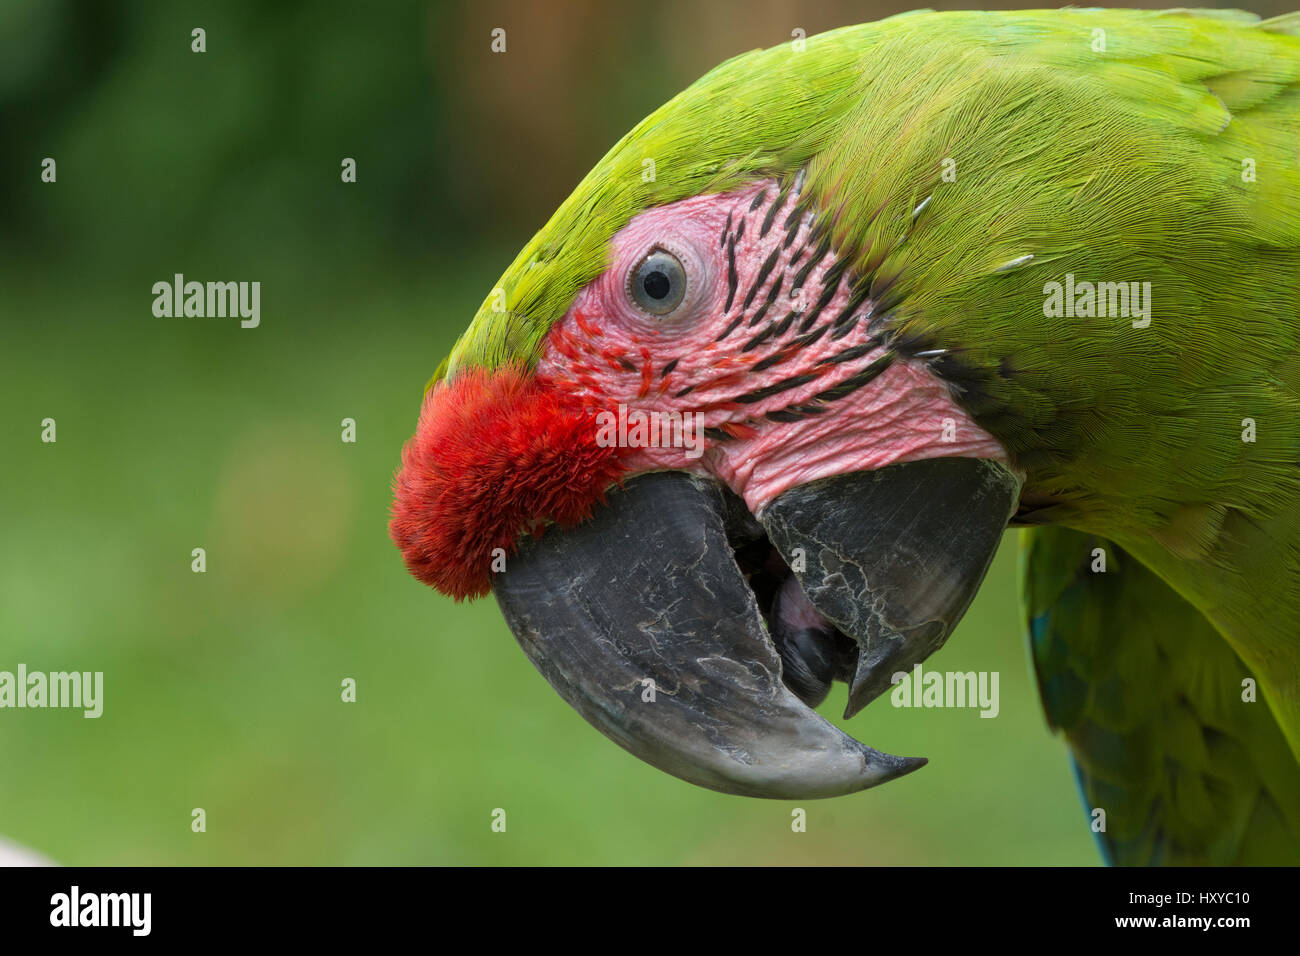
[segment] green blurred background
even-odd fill
[[[1015,538],[1009,536],[977,601],[933,667],[1000,671],[1001,716],[989,721],[972,710],[896,710],[882,699],[851,722],[852,734],[890,752],[930,756],[928,768],[875,791],[809,804],[807,833],[791,833],[791,803],[746,800],[699,790],[641,764],[584,724],[530,667],[490,600],[458,606],[408,577],[385,531],[391,478],[427,378],[505,266],[601,154],[637,120],[726,56],[907,8],[850,2],[333,4],[233,2],[211,5],[5,0],[0,5],[0,450],[0,669],[104,671],[104,716],[92,721],[70,710],[0,710],[0,833],[65,864],[779,864],[1089,864],[1098,862],[1065,753],[1041,718],[1015,608]],[[261,281],[261,327],[244,331],[234,319],[154,318],[152,284],[180,272],[192,279]],[[356,158],[357,183],[340,182],[342,158]],[[190,52],[192,28],[206,29],[207,53]],[[357,420],[356,444],[340,441],[341,419]],[[507,30],[507,52],[490,52],[492,28]],[[44,418],[57,420],[57,444],[40,442]],[[194,547],[207,549],[207,573],[190,571]],[[40,182],[43,158],[57,160],[57,182]],[[339,699],[345,677],[357,680],[357,703]],[[822,710],[835,719],[845,700],[842,686]],[[194,807],[207,811],[206,833],[190,831]],[[491,812],[506,809],[507,832],[492,833]]]

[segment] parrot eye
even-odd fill
[[[629,294],[635,304],[649,314],[661,316],[670,313],[680,305],[686,293],[686,273],[679,259],[671,253],[657,247],[649,253],[632,272],[629,277]]]

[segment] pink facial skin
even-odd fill
[[[826,477],[925,458],[966,457],[1007,460],[1004,449],[954,402],[945,384],[922,361],[899,357],[864,384],[862,373],[889,350],[868,331],[870,299],[849,310],[853,277],[837,264],[836,252],[812,232],[813,214],[791,219],[797,195],[780,196],[777,182],[768,180],[729,193],[696,197],[641,213],[614,237],[610,268],[580,292],[571,308],[552,331],[537,369],[538,380],[611,409],[622,403],[628,413],[697,413],[704,454],[695,458],[675,430],[678,447],[640,447],[630,456],[631,471],[679,470],[718,478],[743,498],[753,514],[786,489]],[[675,254],[687,273],[684,301],[668,316],[653,316],[638,307],[628,293],[629,275],[655,247]],[[734,241],[734,293],[727,304],[733,271],[729,249]]]

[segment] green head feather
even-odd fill
[[[1224,108],[1268,104],[1295,79],[1295,57],[1277,59],[1282,33],[1298,29],[1294,15],[1259,25],[1254,15],[1232,11],[1069,11],[912,13],[747,53],[723,63],[635,126],[606,154],[510,265],[432,381],[468,365],[535,364],[548,328],[565,312],[577,292],[604,269],[610,240],[634,215],[648,208],[809,165],[810,195],[835,201],[838,239],[875,258],[859,265],[876,266],[889,241],[898,241],[906,214],[932,189],[937,160],[956,152],[968,168],[1012,146],[1020,150],[1028,174],[1045,180],[1061,171],[1050,163],[1033,164],[1039,125],[1022,121],[1025,111],[1076,107],[1079,136],[1101,121],[1088,107],[1089,83],[1105,67],[1114,92],[1151,119],[1150,137],[1161,135],[1157,123],[1208,134],[1224,122]],[[956,241],[934,228],[937,241],[926,265],[958,279],[941,290],[931,276],[932,296],[968,297],[969,254],[984,242]],[[999,193],[970,190],[950,208],[953,223],[965,222],[964,201],[1000,214]],[[1243,147],[1278,148],[1261,129],[1243,130]],[[992,123],[1010,123],[1001,136],[982,135]],[[1094,31],[1101,29],[1110,45],[1098,55]],[[1289,180],[1274,180],[1271,194],[1296,186]],[[992,66],[1010,72],[991,81]],[[1049,231],[1050,223],[1030,223],[1038,232]],[[923,282],[913,269],[909,282]],[[989,254],[1003,251],[995,240]]]
[[[611,237],[640,211],[695,195],[726,190],[757,177],[778,175],[806,163],[830,142],[853,105],[852,93],[860,73],[860,58],[890,21],[841,29],[807,39],[805,48],[790,43],[727,60],[635,126],[601,160],[518,255],[481,307],[434,380],[468,365],[495,367],[507,362],[534,364],[550,325],[563,315],[579,290],[604,270]]]

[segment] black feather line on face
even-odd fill
[[[867,299],[869,294],[869,287],[859,282],[855,287],[845,308],[837,315],[832,324],[838,329],[843,324],[848,321]]]
[[[855,314],[847,322],[834,326],[835,330],[831,336],[831,341],[837,341],[845,337],[852,332],[858,323],[860,316]]]
[[[800,330],[801,334],[811,328],[831,300],[837,294],[841,278],[848,265],[847,260],[840,259],[836,262],[826,274],[821,294],[814,307],[801,324]]]
[[[818,241],[824,237],[829,244],[829,236],[826,232],[826,225],[824,220],[818,218],[812,225],[809,235],[808,240],[810,244]]]
[[[774,222],[778,210],[783,206],[787,196],[788,186],[781,189],[769,207],[762,224],[760,231],[760,239],[764,238],[770,230]]]
[[[756,278],[745,298],[741,311],[743,313],[749,309],[758,291],[762,286],[772,271],[781,253],[780,248],[775,248],[769,255],[762,265]]]
[[[791,291],[801,288],[809,273],[823,260],[830,250],[830,240],[828,236],[819,243],[813,256],[800,269],[794,278]]]
[[[863,357],[881,345],[878,341],[872,340],[844,350],[834,355],[824,358],[818,362],[817,366],[840,364]]]
[[[769,310],[784,281],[784,274],[778,274],[776,280],[771,287],[765,300],[749,323],[748,327],[753,328],[759,323]]]
[[[894,362],[895,352],[886,352],[870,363],[866,368],[840,383],[813,396],[813,402],[828,402],[842,398],[871,382],[888,368]]]
[[[788,410],[798,413],[801,417],[809,417],[826,413],[830,409],[826,406],[810,402],[799,406],[789,406]]]
[[[789,356],[783,349],[758,361],[751,368],[751,372],[761,372],[787,359]]]
[[[742,322],[744,317],[742,312],[735,317],[735,318],[714,341],[720,342],[731,334]]]
[[[729,312],[734,298],[738,282],[735,260],[735,240],[733,236],[728,241],[727,251],[728,259],[728,293],[723,313]]]
[[[801,336],[793,340],[791,345],[795,347],[802,348],[810,346],[820,339],[830,328],[828,325],[824,325],[809,333]]]
[[[729,210],[725,226],[720,239],[720,248],[725,248],[732,224],[732,212]]]
[[[797,205],[786,218],[783,225],[783,229],[788,232],[793,234],[798,232],[798,226],[804,214],[804,211],[801,205]]]
[[[785,316],[777,326],[774,335],[778,337],[782,336],[789,330],[793,323],[801,314],[798,310],[792,310]]]
[[[751,391],[735,397],[733,401],[742,404],[752,404],[779,393],[791,389],[796,388],[815,380],[819,376],[806,373],[788,378],[768,386]]]
[[[661,379],[666,377],[674,371],[680,362],[680,357],[671,360],[664,366],[661,372]]]
[[[745,343],[741,350],[742,353],[750,351],[760,345],[772,338],[776,330],[776,323],[771,323],[765,329]]]

